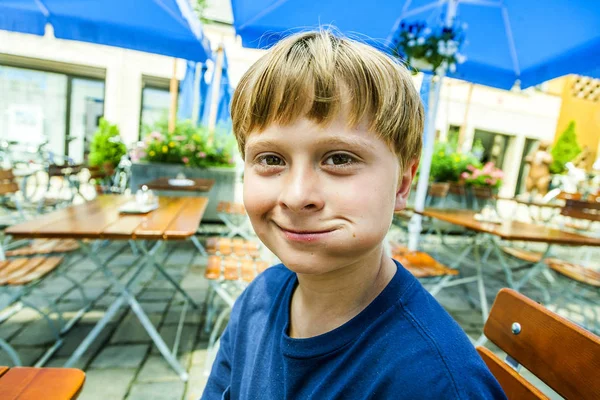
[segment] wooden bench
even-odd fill
[[[240,238],[211,237],[206,240],[206,250],[209,255],[216,255],[227,256],[234,255],[241,258],[259,258],[260,253],[259,252],[261,246],[258,241],[247,240]]]
[[[448,267],[439,262],[425,252],[417,251],[411,251],[405,247],[397,244],[392,246],[392,258],[401,263],[403,267],[413,274],[416,278],[434,278],[446,276],[453,276],[458,275],[458,271]]]
[[[10,368],[6,367],[0,367],[0,399],[5,400],[67,400],[76,399],[82,390],[85,379],[85,373],[79,369],[61,368],[41,368],[19,367]]]
[[[244,205],[240,203],[229,202],[221,201],[217,206],[217,212],[222,213],[228,214],[245,215],[246,211]]]
[[[545,395],[517,372],[521,365],[545,383],[557,393],[567,399],[598,399],[600,395],[600,380],[597,375],[600,370],[600,338],[545,308],[527,297],[511,289],[502,289],[497,296],[484,329],[485,336],[508,355],[506,363],[487,348],[478,347],[477,350],[504,390],[509,399],[547,399]]]
[[[54,256],[52,257],[18,258],[11,260],[0,261],[0,286],[5,285],[25,285],[31,283],[40,279],[58,267],[64,257]]]
[[[44,254],[43,255],[55,253],[65,253],[77,250],[79,247],[78,243],[72,239],[34,239],[29,245],[17,248],[17,249],[5,251],[6,256],[27,256]]]

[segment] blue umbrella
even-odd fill
[[[44,35],[46,24],[52,24],[55,38],[88,42],[136,50],[203,62],[210,57],[211,51],[209,42],[202,32],[201,25],[191,8],[188,0],[89,0],[83,1],[47,0],[0,0],[0,29],[38,35]]]
[[[446,13],[449,2],[457,2],[457,17],[460,22],[467,24],[466,34],[467,42],[462,50],[468,60],[458,67],[457,71],[449,76],[481,84],[510,90],[517,80],[523,88],[569,73],[584,73],[600,66],[600,2],[587,0],[458,0],[383,0],[372,4],[363,0],[321,0],[317,1],[297,0],[231,0],[236,32],[241,35],[243,46],[257,48],[267,47],[285,35],[298,30],[304,30],[322,25],[331,24],[347,35],[362,37],[382,47],[389,46],[401,21],[407,22],[424,21],[430,23],[440,21]]]

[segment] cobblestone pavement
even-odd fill
[[[203,329],[204,311],[188,308],[180,342],[178,358],[189,372],[189,382],[182,382],[160,355],[137,319],[128,308],[122,308],[75,366],[85,370],[87,378],[80,400],[145,399],[178,400],[199,398],[206,382],[204,371],[208,338]],[[66,335],[64,343],[45,366],[60,367],[94,325],[104,314],[107,307],[115,298],[117,292],[89,260],[80,259],[69,269],[69,276],[83,283],[88,297],[96,299],[94,305]],[[146,268],[132,287],[142,306],[169,346],[173,343],[183,303],[182,298],[166,280],[152,268]],[[9,341],[19,353],[24,365],[31,365],[53,344],[53,337],[45,321],[34,311],[25,307],[0,325],[0,337]],[[198,303],[204,304],[208,284],[203,277],[206,259],[198,254],[191,244],[182,242],[168,245],[157,257],[165,268]],[[482,333],[483,321],[477,306],[475,285],[443,289],[436,297],[474,340]],[[57,300],[60,309],[68,319],[81,305],[79,294],[68,280],[60,277],[49,277],[38,288],[37,293]],[[110,264],[111,271],[123,278],[129,275],[135,257],[127,246]],[[498,289],[504,285],[503,276],[490,267],[486,274],[487,297],[491,305]],[[437,251],[442,260],[451,260],[455,253],[443,250],[433,237],[427,239],[425,246]],[[100,250],[103,258],[119,249],[115,243]],[[526,287],[525,293],[536,299],[541,295],[535,287]],[[0,351],[0,365],[12,365],[6,353]],[[448,239],[458,245],[466,240],[458,235]],[[600,260],[597,252],[591,259]],[[492,258],[486,267],[495,265]]]

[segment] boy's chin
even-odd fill
[[[308,252],[304,254],[287,254],[279,256],[279,258],[288,269],[298,274],[307,275],[319,275],[332,272],[342,268],[346,265],[351,263],[351,260],[346,260],[338,255],[322,254],[319,252]]]

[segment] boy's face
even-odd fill
[[[372,255],[377,257],[392,220],[393,211],[404,209],[416,167],[416,161],[408,163],[406,171],[402,172],[397,158],[384,141],[364,128],[347,129],[344,118],[340,117],[326,128],[321,128],[307,119],[302,119],[293,124],[285,126],[272,125],[261,133],[248,136],[245,150],[244,203],[256,233],[263,242],[289,268],[298,273],[318,274],[337,270]]]

